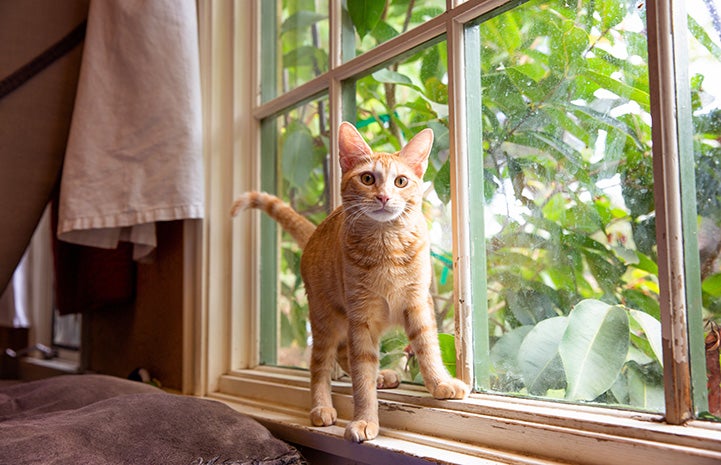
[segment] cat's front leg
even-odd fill
[[[329,426],[335,424],[337,419],[337,410],[332,406],[331,387],[331,371],[334,360],[334,353],[335,347],[332,347],[320,338],[314,338],[314,342],[312,348],[310,369],[311,373],[311,388],[312,408],[310,414],[311,423],[315,426]]]
[[[312,408],[310,414],[311,423],[315,426],[329,426],[335,424],[337,419],[337,412],[332,403],[331,380],[335,362],[336,350],[338,343],[338,334],[343,334],[346,328],[345,323],[339,316],[339,312],[332,311],[327,307],[325,302],[315,298],[313,294],[309,292],[309,297],[311,324],[313,339],[310,364]]]
[[[349,325],[349,358],[353,390],[354,409],[353,420],[346,426],[345,438],[358,443],[376,438],[379,432],[378,410],[376,385],[378,374],[378,335],[367,322],[351,321]]]
[[[437,399],[462,399],[468,396],[469,387],[463,382],[450,376],[442,361],[438,340],[437,329],[433,312],[432,300],[429,296],[428,302],[419,302],[408,307],[404,312],[404,318],[405,328],[413,350],[417,358],[424,383],[429,392]]]

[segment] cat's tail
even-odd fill
[[[231,215],[236,216],[241,210],[249,208],[256,208],[264,211],[272,218],[279,223],[281,227],[289,233],[296,241],[303,250],[313,232],[315,231],[316,226],[303,216],[298,213],[289,205],[276,196],[263,192],[252,191],[240,195],[234,202],[231,209]]]

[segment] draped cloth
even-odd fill
[[[115,248],[120,240],[134,243],[133,257],[138,261],[148,256],[156,247],[155,222],[203,217],[202,129],[198,39],[195,0],[93,0],[89,7],[86,37],[74,110],[62,174],[59,201],[58,236],[62,241],[102,248]]]

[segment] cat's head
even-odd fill
[[[424,129],[417,134],[397,153],[374,152],[352,124],[343,121],[339,128],[339,152],[342,175],[341,191],[345,208],[351,215],[363,215],[378,222],[387,222],[397,219],[406,211],[420,205],[422,179],[428,163],[428,158],[433,142],[433,133],[431,129]]]

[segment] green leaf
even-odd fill
[[[628,382],[625,376],[620,375],[609,390],[618,403],[625,404],[629,404]]]
[[[297,48],[296,48],[283,55],[283,67],[288,68],[308,66],[317,66],[321,69],[327,69],[327,63],[328,59],[326,53],[322,50],[316,47],[308,46],[302,46]]]
[[[594,207],[584,203],[581,203],[573,206],[566,211],[562,218],[561,224],[564,228],[590,234],[595,232],[601,230],[601,219]]]
[[[654,367],[641,366],[633,362],[629,362],[626,369],[626,375],[628,382],[629,400],[631,405],[645,409],[657,411],[663,411],[665,407],[665,398],[661,375],[655,372]]]
[[[656,318],[646,313],[636,310],[630,309],[629,313],[633,320],[641,327],[652,350],[656,360],[663,367],[662,339],[661,324]]]
[[[425,90],[424,96],[430,101],[442,104],[448,104],[448,88],[447,84],[442,83],[437,77],[433,77],[428,79],[424,83]]]
[[[372,29],[371,33],[372,37],[376,39],[379,44],[387,41],[397,36],[398,32],[390,25],[384,21],[379,21],[377,25]]]
[[[721,273],[717,273],[710,276],[705,279],[702,284],[702,290],[707,293],[713,297],[721,297]]]
[[[444,8],[440,8],[432,6],[425,7],[423,6],[414,6],[411,16],[411,23],[421,23],[426,21],[441,14],[445,11]],[[404,4],[404,9],[407,8]]]
[[[628,215],[626,211],[612,205],[609,198],[605,194],[597,197],[593,200],[593,204],[603,224],[607,224],[616,219],[624,218]],[[637,256],[634,262],[638,263],[639,261]]]
[[[541,210],[543,212],[543,216],[550,221],[557,223],[561,220],[561,217],[566,209],[566,205],[568,202],[560,192],[551,196]]]
[[[428,49],[423,55],[420,72],[420,80],[423,82],[431,78],[442,78],[444,73],[440,61],[440,55],[439,46],[435,46]]]
[[[347,0],[348,11],[352,21],[358,34],[361,39],[369,32],[375,28],[381,18],[384,8],[385,10],[386,0]]]
[[[624,3],[617,0],[602,0],[597,8],[600,17],[602,21],[602,32],[604,32],[621,22],[626,15],[626,9]]]
[[[629,320],[626,312],[621,306],[613,306],[597,300],[590,299],[579,302],[568,315],[568,326],[558,347],[565,371],[568,386],[566,394],[566,399],[591,401],[611,388],[625,362],[629,347]]]
[[[389,353],[393,352],[402,351],[408,346],[409,342],[407,337],[403,331],[399,329],[395,329],[390,331],[383,336],[381,340],[380,347],[380,351],[383,353]]]
[[[577,170],[573,172],[580,175],[585,173],[582,172],[582,162],[579,155],[574,149],[561,139],[553,135],[534,130],[530,135],[531,138],[535,139],[545,146],[551,149],[551,153],[557,153],[565,160],[569,162],[571,166],[570,169],[577,168]]]
[[[429,158],[431,164],[435,166],[436,169],[440,169],[448,159],[448,155],[447,151],[449,148],[449,131],[446,125],[438,121],[428,121],[425,125],[433,130],[434,136],[433,146]]]
[[[450,162],[446,161],[438,171],[433,181],[434,188],[440,200],[445,204],[449,203],[451,198],[450,179]]]
[[[708,50],[717,60],[721,59],[721,49],[710,37],[702,26],[690,15],[688,15],[688,27],[694,38]]]
[[[570,202],[564,198],[562,194],[559,193],[552,196],[545,204],[542,209],[544,216],[551,221],[555,222],[565,229],[591,234],[601,229],[601,219],[598,213],[594,207],[586,204],[580,204],[568,206]]]
[[[637,135],[623,122],[615,118],[611,117],[606,113],[601,113],[586,105],[577,105],[570,102],[565,102],[560,104],[569,110],[580,116],[584,115],[590,118],[601,126],[610,130],[614,130],[614,129],[628,137],[639,149],[643,149],[643,143],[639,140]]]
[[[296,31],[303,30],[315,23],[323,20],[327,18],[327,16],[312,11],[302,10],[294,14],[293,14],[286,19],[281,26],[280,33],[281,35],[291,31]]]
[[[299,123],[288,125],[283,141],[281,156],[281,167],[283,176],[292,185],[298,187],[303,186],[306,182],[310,173],[315,165],[314,155],[314,141],[309,129],[305,126]]]
[[[621,97],[636,101],[645,111],[650,112],[650,97],[648,92],[636,88],[590,69],[585,70],[585,76],[594,81],[606,89]]]
[[[625,305],[628,307],[640,310],[656,319],[660,319],[660,307],[658,301],[658,297],[636,289],[624,289],[621,294],[625,300]]]
[[[382,336],[380,347],[380,357],[379,364],[382,369],[390,368],[391,369],[396,368],[399,361],[403,359],[407,356],[405,349],[408,346],[409,342],[404,332],[400,329],[396,329]]]
[[[594,277],[605,293],[610,295],[614,294],[619,284],[618,279],[625,271],[625,266],[614,256],[610,254],[601,254],[594,252],[584,250],[584,256]]]
[[[401,85],[410,87],[417,91],[422,92],[422,90],[418,86],[414,85],[412,80],[407,76],[403,74],[384,68],[380,70],[373,73],[372,76],[376,81],[383,83],[388,83]]]
[[[527,95],[530,99],[530,100],[535,102],[543,100],[544,96],[542,91],[538,86],[536,80],[520,71],[515,66],[506,70],[509,79],[513,82],[516,92],[522,95]]]
[[[542,64],[536,61],[530,61],[530,62],[519,65],[514,68],[516,70],[532,79],[536,83],[540,81],[547,76],[548,72],[546,67]]]
[[[456,360],[455,339],[453,335],[444,333],[439,333],[438,336],[439,344],[441,352],[441,358],[444,365],[452,376],[456,377]]]
[[[522,95],[516,88],[515,84],[506,73],[490,73],[482,76],[484,106],[494,110],[498,109],[510,119],[515,120],[519,119],[526,113],[527,105]]]
[[[489,42],[493,42],[503,47],[503,50],[511,54],[522,46],[522,39],[521,29],[512,15],[502,15],[484,24],[483,33]]]
[[[658,266],[656,262],[647,255],[637,251],[637,255],[639,259],[638,263],[633,266],[636,268],[642,270],[654,275],[658,275]]]
[[[526,325],[532,325],[555,315],[553,302],[547,294],[532,289],[524,288],[517,290],[509,290],[506,293],[506,298],[509,309],[520,323]]]
[[[514,329],[503,335],[493,346],[490,351],[490,358],[496,372],[500,374],[506,373],[517,374],[521,373],[518,363],[518,357],[522,342],[534,326],[526,325]]]
[[[535,395],[545,395],[547,390],[563,388],[565,378],[561,361],[558,352],[559,343],[568,323],[568,317],[554,317],[540,322],[525,336],[518,353],[518,364],[523,374],[524,381],[529,393]]]
[[[562,75],[567,78],[574,75],[578,74],[580,69],[585,68],[586,64],[583,55],[588,45],[588,33],[584,30],[576,26],[573,21],[569,20],[564,22],[563,26],[564,30],[560,38],[560,44],[555,44],[556,46],[552,48],[549,63],[551,70]]]

